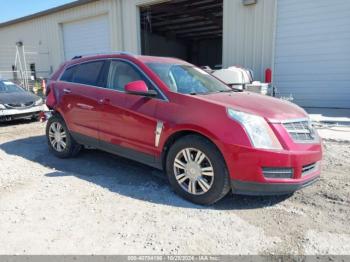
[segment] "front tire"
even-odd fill
[[[73,157],[77,155],[81,149],[81,145],[78,144],[71,135],[64,121],[61,117],[57,115],[53,115],[47,122],[46,131],[46,135],[49,148],[52,153],[56,156],[60,158],[68,158]]]
[[[195,135],[189,135],[182,138],[173,144],[169,150],[166,162],[166,169],[169,181],[175,192],[184,198],[196,204],[207,205],[213,204],[222,198],[229,192],[230,188],[229,178],[225,162],[217,147],[205,138]]]

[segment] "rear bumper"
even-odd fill
[[[260,183],[243,181],[235,180],[231,180],[231,186],[233,194],[254,195],[280,195],[289,194],[315,183],[319,180],[319,175],[315,176],[302,182],[296,183]]]

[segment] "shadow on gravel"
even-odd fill
[[[19,156],[47,167],[56,170],[45,176],[55,179],[64,176],[74,176],[100,186],[118,194],[154,203],[189,208],[204,208],[185,201],[172,192],[165,176],[161,171],[133,161],[96,150],[83,150],[76,158],[70,159],[61,159],[57,158],[50,153],[47,146],[45,136],[37,136],[9,142],[0,145],[0,149],[4,150],[7,154]],[[233,209],[253,209],[271,206],[284,200],[289,196],[270,197],[272,196],[262,197],[242,196],[229,194],[229,195],[217,203],[209,207],[204,207],[206,209],[228,210]]]

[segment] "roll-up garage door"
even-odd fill
[[[294,98],[294,102],[302,106],[309,107],[317,107],[350,108],[350,1],[338,0],[320,0],[316,1],[294,0],[277,0],[277,26],[275,48],[275,65],[274,82],[281,96],[288,96],[291,94]]]
[[[110,44],[109,27],[107,14],[102,16],[99,16],[76,21],[63,24],[63,35],[64,49],[65,59],[68,60],[75,56],[98,53],[102,53],[110,51]]]

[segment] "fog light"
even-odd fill
[[[311,163],[313,164],[306,165],[302,167],[302,177],[310,174],[318,170],[319,170],[319,162],[315,162],[317,163]]]

